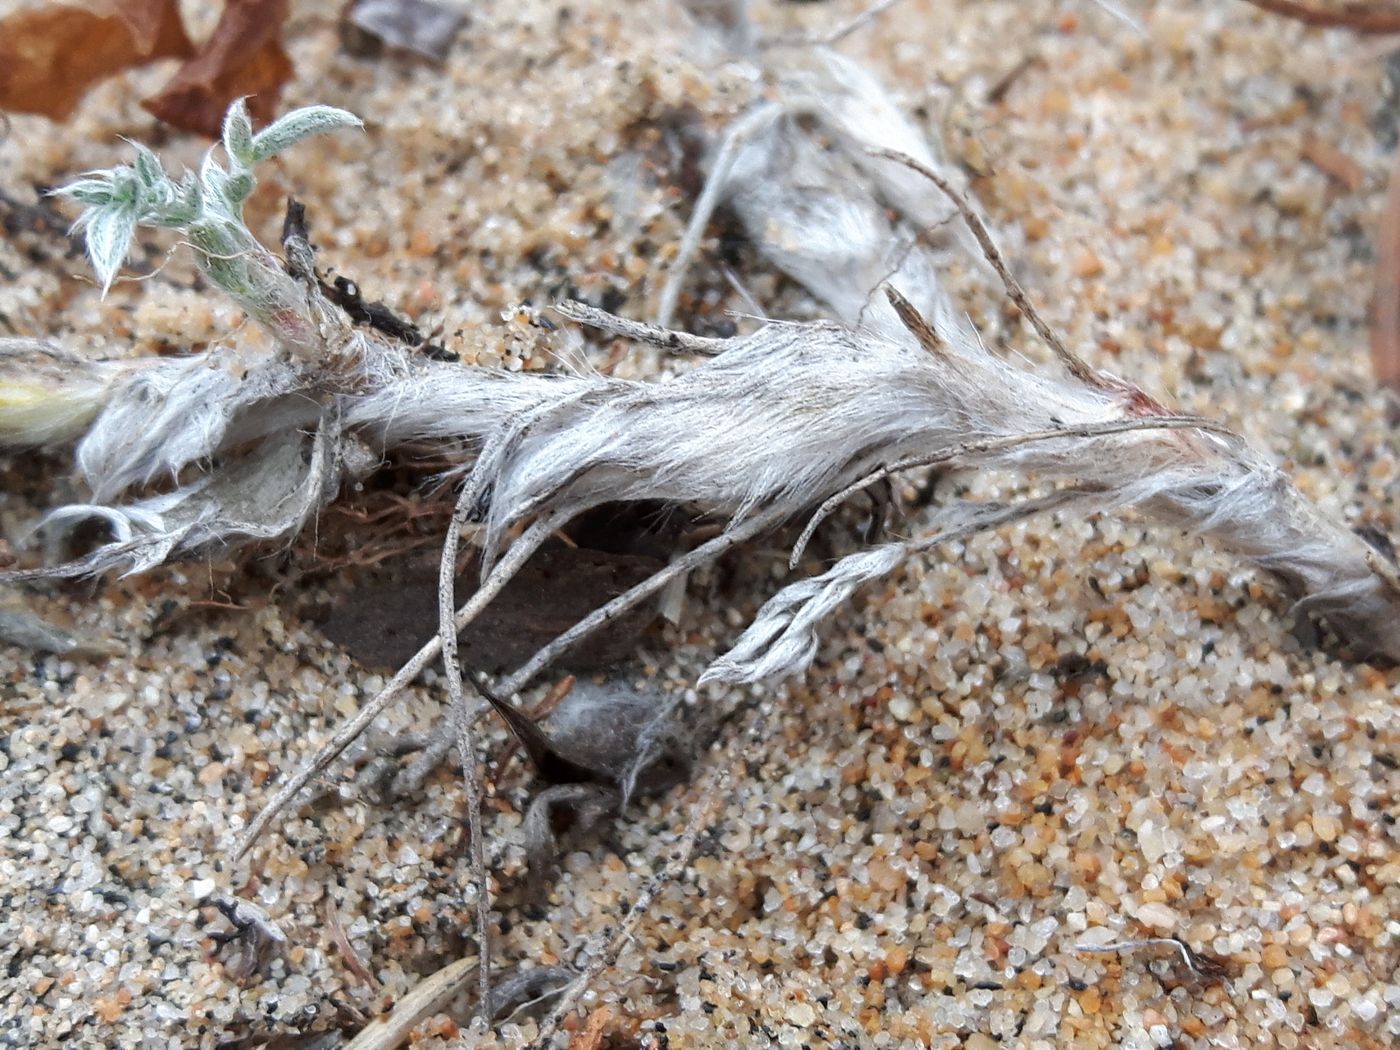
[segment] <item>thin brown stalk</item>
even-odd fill
[[[1042,317],[1017,279],[1013,276],[984,223],[959,190],[940,174],[912,157],[894,150],[878,149],[870,151],[871,155],[881,157],[907,166],[932,182],[954,205],[980,247],[985,257],[1002,282],[1009,297],[1027,319],[1040,337],[1073,376],[1088,385],[1099,388],[1107,385],[1099,373],[1071,351]]]
[[[1069,438],[1090,438],[1143,430],[1197,429],[1234,437],[1230,430],[1203,417],[1193,416],[1160,416],[1118,420],[1002,436],[964,443],[952,449],[929,455],[909,457],[878,468],[825,500],[812,516],[794,546],[790,559],[790,568],[795,568],[817,527],[843,502],[869,486],[902,471],[952,462],[966,456],[998,451],[1038,442]]]
[[[661,870],[655,873],[629,908],[615,931],[605,931],[606,942],[596,946],[589,964],[572,983],[549,1014],[529,1047],[542,1049],[550,1044],[561,1023],[581,997],[604,971],[614,966],[640,922],[661,890],[679,877],[689,862],[701,832],[710,826],[716,801],[729,770],[726,764],[717,762],[706,778],[699,797],[689,811],[686,829]]]
[[[1388,6],[1368,3],[1349,4],[1338,9],[1320,9],[1296,0],[1245,0],[1258,9],[1317,28],[1342,28],[1366,35],[1400,34],[1400,10]]]
[[[1377,381],[1392,390],[1400,391],[1400,155],[1397,155],[1396,166],[1392,174],[1377,233],[1375,281],[1371,313],[1370,341],[1372,361]]]

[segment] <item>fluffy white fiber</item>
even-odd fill
[[[434,361],[376,335],[351,331],[311,282],[297,283],[299,324],[282,352],[249,362],[228,350],[186,359],[152,361],[93,379],[104,401],[76,450],[93,502],[53,513],[50,525],[96,515],[110,522],[115,539],[66,571],[141,569],[214,546],[290,537],[336,495],[341,479],[366,474],[385,450],[408,443],[438,442],[468,467],[461,520],[481,520],[486,579],[457,624],[478,613],[548,532],[603,502],[650,501],[688,505],[729,518],[733,539],[793,519],[889,473],[919,465],[1013,472],[1042,485],[1092,493],[1096,509],[1127,505],[1237,551],[1282,579],[1291,593],[1359,649],[1400,657],[1400,601],[1390,572],[1355,534],[1317,512],[1267,460],[1205,421],[1178,419],[1130,383],[1095,373],[1067,354],[1070,376],[1053,378],[992,354],[952,318],[925,248],[906,253],[878,310],[866,309],[878,243],[889,235],[880,194],[927,222],[945,213],[922,202],[903,176],[916,173],[861,148],[813,155],[812,164],[842,164],[863,175],[836,190],[769,179],[768,225],[782,215],[796,247],[760,243],[847,319],[842,323],[770,323],[749,335],[716,342],[650,328],[574,304],[560,306],[565,316],[670,348],[712,355],[672,378],[645,384],[589,375],[545,376],[464,367]],[[916,541],[854,556],[823,577],[782,593],[713,675],[735,680],[798,673],[810,658],[814,625],[856,586],[925,547]],[[823,54],[805,107],[853,137],[863,111],[877,114],[868,129],[905,142],[912,132],[873,81],[845,60]],[[995,509],[958,506],[934,521],[935,530],[964,530]],[[849,244],[834,235],[819,202],[831,192],[852,226]],[[815,150],[796,124],[764,149]],[[947,188],[971,235],[985,239],[979,219]],[[13,445],[28,442],[0,411],[0,436]],[[131,500],[126,493],[161,483],[172,490]],[[499,550],[513,526],[534,520],[509,549]],[[323,345],[309,354],[305,341],[314,331]],[[625,600],[635,602],[655,589],[649,583]],[[246,273],[238,272],[235,294],[246,292]]]

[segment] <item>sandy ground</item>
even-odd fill
[[[689,694],[697,708],[756,710],[756,740],[720,739],[733,777],[692,864],[660,897],[574,1022],[576,1046],[1383,1047],[1400,1037],[1400,675],[1305,647],[1269,583],[1238,562],[1164,530],[1114,518],[1041,522],[978,538],[862,594],[830,623],[818,661],[803,680],[746,695]],[[382,682],[319,632],[303,611],[349,586],[336,578],[269,600],[246,582],[228,608],[229,566],[216,562],[22,595],[38,613],[114,644],[120,655],[72,660],[0,648],[0,1046],[335,1046],[311,1033],[354,1029],[442,965],[474,953],[459,781],[444,768],[416,796],[391,803],[334,795],[285,818],[248,862],[228,862],[231,844],[274,787]],[[961,164],[1048,316],[1095,362],[1242,429],[1289,467],[1309,496],[1348,520],[1400,534],[1394,399],[1374,387],[1364,349],[1373,239],[1397,129],[1381,48],[1341,33],[1312,33],[1234,2],[1132,4],[1145,36],[1088,2],[908,3],[842,46],[868,62]],[[273,237],[286,192],[307,201],[323,257],[481,363],[538,366],[500,317],[511,305],[574,293],[645,318],[696,191],[702,144],[753,99],[753,83],[692,31],[673,2],[478,2],[446,65],[345,55],[323,5],[299,4],[289,38],[298,71],[286,103],[335,102],[366,118],[366,134],[337,136],[280,160],[249,208],[257,229]],[[544,904],[524,904],[522,815],[534,790],[527,769],[494,729],[486,832],[497,897],[497,967],[581,964],[685,829],[696,791],[683,787],[641,802],[602,835],[576,837]],[[174,352],[257,338],[232,307],[197,287],[179,251],[152,278],[121,283],[105,300],[54,240],[23,235],[0,243],[0,334],[47,335],[91,354]],[[153,68],[101,87],[68,125],[15,117],[0,142],[0,187],[16,195],[124,156],[119,134],[152,143],[174,164],[197,162],[203,143],[158,131],[137,103],[166,73]],[[779,550],[757,550],[692,584],[681,625],[653,628],[632,667],[655,688],[684,689],[787,572]],[[814,305],[724,231],[708,241],[681,314],[694,331],[716,331],[743,305],[721,262],[775,315],[812,316]],[[215,955],[209,895],[237,889],[288,932],[286,956],[239,984]],[[13,543],[41,509],[70,497],[64,461],[23,456],[4,465],[0,528]],[[1229,967],[1220,983],[1198,981],[1169,949],[1086,955],[1076,944],[1173,934]],[[756,15],[773,30],[827,27],[853,6],[758,4]],[[431,677],[384,719],[386,731],[422,730],[440,718]],[[466,1002],[420,1029],[418,1046],[456,1046]],[[1005,337],[998,299],[974,287],[966,304],[994,344]],[[326,915],[333,913],[377,983],[353,975]],[[521,1046],[536,1028],[525,1013],[499,1027],[492,1045]],[[160,268],[172,243],[154,235],[141,257]],[[611,362],[622,373],[656,371],[646,354]],[[283,563],[266,555],[250,571],[274,581]]]

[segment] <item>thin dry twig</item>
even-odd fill
[[[603,971],[614,965],[645,914],[660,891],[679,876],[689,862],[700,833],[710,825],[716,800],[730,768],[725,763],[716,763],[704,782],[699,798],[689,811],[686,829],[661,870],[656,872],[629,908],[615,931],[604,931],[605,943],[600,943],[592,953],[592,960],[563,994],[529,1046],[533,1050],[547,1047],[564,1019],[580,998]]]
[[[1007,295],[1025,316],[1040,337],[1073,376],[1089,386],[1102,388],[1106,385],[1102,376],[1068,348],[1053,329],[1044,320],[1017,279],[1013,276],[984,223],[962,193],[940,174],[912,157],[894,150],[879,149],[870,151],[872,155],[903,164],[928,179],[954,204],[990,264],[1004,285]]]
[[[725,349],[728,340],[698,336],[620,317],[575,300],[566,300],[554,305],[553,309],[566,319],[628,339],[651,345],[676,353],[690,353],[706,356],[715,356]]]
[[[1373,367],[1377,381],[1392,390],[1400,391],[1400,154],[1395,165],[1377,233],[1375,280],[1371,314],[1370,344]]]
[[[371,989],[381,988],[380,982],[355,949],[339,919],[334,901],[328,894],[325,901],[325,918],[333,943],[350,973]]]
[[[1203,417],[1191,416],[1159,416],[1155,417],[1119,420],[1050,429],[1037,432],[1000,436],[980,441],[967,442],[953,449],[926,456],[909,457],[881,467],[825,500],[814,513],[795,544],[789,562],[789,568],[795,568],[818,526],[843,502],[871,485],[902,471],[952,462],[965,456],[1012,448],[1022,445],[1064,438],[1089,438],[1143,430],[1199,429],[1233,437],[1231,430]]]
[[[1213,982],[1223,980],[1229,972],[1226,966],[1214,958],[1197,953],[1179,937],[1152,937],[1100,945],[1092,944],[1079,944],[1074,946],[1074,951],[1089,953],[1114,953],[1139,950],[1144,947],[1157,946],[1170,946],[1177,949],[1185,965],[1191,973],[1205,981]]]
[[[731,125],[716,155],[704,188],[693,209],[662,289],[656,323],[662,331],[670,324],[675,313],[689,268],[697,252],[710,219],[728,189],[728,181],[741,150],[745,145],[772,125],[783,113],[782,105],[767,103],[756,107]]]
[[[474,718],[462,690],[460,669],[456,666],[455,652],[448,673],[449,688],[452,693],[450,713],[456,738],[467,796],[467,820],[470,837],[472,879],[476,889],[476,919],[479,954],[478,980],[479,992],[478,1016],[487,1024],[490,1020],[488,1012],[491,1002],[490,955],[491,932],[490,921],[491,898],[484,844],[484,829],[481,815],[482,786],[477,772],[476,753],[473,725]],[[455,630],[451,632],[454,651],[456,639]],[[449,604],[449,628],[451,612]]]
[[[405,1042],[412,1030],[428,1018],[442,1011],[467,985],[477,968],[477,962],[469,958],[455,961],[418,983],[396,1003],[392,1011],[386,1016],[377,1018],[366,1026],[343,1050],[393,1050]]]
[[[434,637],[424,645],[362,709],[354,718],[344,724],[320,750],[283,785],[252,821],[234,852],[234,860],[244,856],[274,819],[310,781],[324,772],[336,759],[441,652],[441,637]],[[464,629],[499,592],[505,584],[554,529],[562,524],[567,515],[552,513],[532,524],[510,548],[478,590],[457,612],[455,620],[458,631]]]
[[[1369,3],[1349,4],[1339,9],[1319,9],[1295,0],[1245,0],[1261,10],[1317,28],[1342,28],[1366,35],[1379,35],[1400,33],[1400,11],[1388,6]]]

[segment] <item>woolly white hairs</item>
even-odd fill
[[[55,512],[56,525],[94,514],[112,522],[116,539],[77,565],[81,571],[102,571],[120,563],[141,569],[213,544],[288,537],[334,496],[340,478],[372,470],[377,452],[409,441],[442,440],[475,461],[464,487],[464,516],[484,517],[484,586],[470,605],[479,611],[509,576],[491,570],[502,539],[516,523],[538,519],[508,550],[508,566],[518,566],[551,529],[604,502],[649,500],[696,505],[740,523],[757,516],[775,524],[878,476],[921,463],[1006,470],[1098,491],[1101,505],[1132,504],[1177,526],[1194,529],[1259,562],[1358,647],[1400,656],[1394,579],[1358,537],[1320,515],[1265,461],[1231,436],[1164,432],[1164,428],[1209,425],[1175,418],[1131,384],[1092,373],[1062,348],[1073,376],[1065,381],[1042,376],[987,353],[973,335],[952,324],[931,269],[905,272],[930,316],[891,291],[887,313],[859,325],[771,324],[744,338],[704,341],[565,305],[564,315],[675,349],[718,354],[688,371],[657,384],[627,382],[594,375],[547,377],[435,363],[376,336],[352,332],[314,285],[260,269],[257,279],[204,250],[201,265],[240,299],[282,280],[274,307],[254,297],[255,317],[281,339],[285,351],[248,363],[230,351],[79,375],[85,414],[99,391],[107,400],[77,449],[95,503]],[[137,174],[90,177],[75,192],[100,212],[109,196],[172,224],[208,225],[208,197],[226,199],[214,225],[258,263],[272,256],[231,215],[252,179],[250,166],[236,195],[208,161],[201,175],[207,185],[178,216],[153,156],[140,153]],[[209,473],[170,492],[121,506],[119,494],[207,461]],[[255,138],[281,149],[279,129],[346,125],[355,118],[322,107],[313,121],[293,113]],[[937,172],[929,171],[1020,298],[976,216]],[[235,106],[225,131],[229,156],[248,155],[246,120]],[[25,438],[22,407],[0,414],[0,436]],[[842,590],[876,564],[863,560],[826,581]],[[47,433],[66,436],[77,427],[69,422]],[[802,659],[770,665],[794,673]],[[740,674],[738,655],[724,673]]]
[[[762,256],[803,285],[849,326],[864,322],[893,334],[901,329],[886,303],[874,293],[885,279],[904,290],[924,316],[943,316],[947,310],[936,274],[940,255],[922,241],[932,237],[968,249],[976,248],[955,207],[944,197],[929,193],[925,181],[906,166],[879,154],[894,151],[938,171],[958,190],[966,184],[961,172],[947,163],[900,109],[877,79],[859,63],[811,41],[798,46],[753,46],[747,18],[746,4],[729,0],[686,0],[692,16],[772,82],[773,101],[761,103],[733,123],[712,160],[708,181],[697,203],[661,297],[659,324],[670,324],[688,268],[716,206],[730,203]]]
[[[95,514],[112,522],[116,539],[79,564],[94,573],[123,563],[139,570],[212,544],[290,536],[333,496],[339,476],[367,472],[375,458],[352,434],[376,450],[423,438],[445,440],[464,449],[490,449],[477,460],[466,485],[484,513],[487,571],[508,528],[536,516],[557,527],[590,507],[611,501],[648,500],[695,504],[741,522],[761,508],[775,523],[842,492],[874,471],[930,462],[1003,469],[1100,490],[1103,504],[1132,503],[1174,525],[1195,529],[1261,563],[1358,647],[1400,656],[1396,591],[1365,543],[1311,508],[1283,477],[1235,439],[1115,430],[1184,425],[1125,382],[1051,380],[996,358],[959,328],[929,322],[896,297],[894,315],[906,326],[895,339],[883,325],[775,324],[721,344],[724,352],[671,379],[650,385],[592,376],[546,377],[440,365],[373,337],[345,338],[343,326],[317,325],[333,339],[326,370],[275,355],[234,374],[230,352],[153,364],[107,386],[109,401],[79,445],[78,460],[97,502],[56,512],[57,525]],[[123,506],[107,506],[119,492],[216,456],[211,473],[174,491]],[[687,350],[717,348],[567,306],[564,314]],[[518,565],[547,531],[530,529],[511,550]],[[243,458],[224,454],[238,443],[261,437]],[[499,575],[475,600],[480,609],[505,579]],[[312,287],[304,293],[315,312],[331,312]],[[310,425],[315,438],[299,436],[293,426]]]

